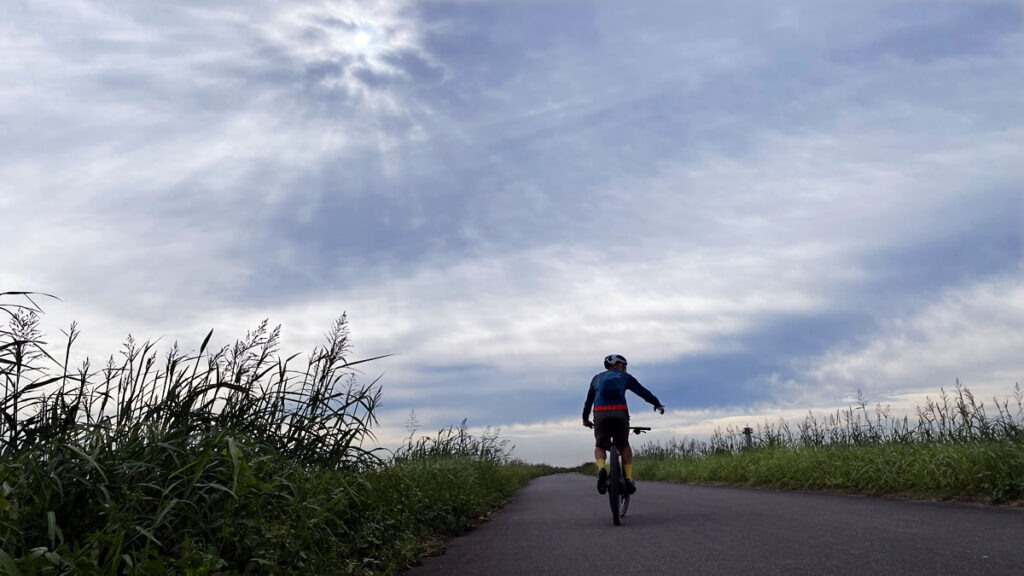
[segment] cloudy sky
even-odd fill
[[[309,350],[341,312],[348,312],[357,357],[398,354],[367,366],[366,379],[383,374],[382,442],[399,440],[412,410],[424,432],[468,418],[470,426],[497,426],[525,460],[575,465],[590,458],[592,439],[579,417],[587,386],[605,354],[623,353],[635,375],[669,406],[669,414],[655,417],[635,398],[634,421],[659,428],[659,439],[846,406],[859,389],[871,401],[907,406],[960,380],[984,397],[1010,395],[1024,373],[1024,2],[791,2],[273,1],[3,0],[0,14],[0,290],[48,291],[62,301],[46,303],[46,330],[54,336],[74,318],[84,331],[78,352],[105,359],[128,334],[196,348],[209,329],[226,344],[266,318],[283,326],[286,353]]]

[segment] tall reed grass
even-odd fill
[[[0,433],[0,572],[10,574],[388,574],[432,549],[438,535],[456,533],[544,469],[518,466],[495,434],[473,439],[464,426],[413,441],[393,455],[372,446],[375,411],[383,394],[377,380],[361,384],[353,367],[376,359],[350,360],[349,330],[345,314],[334,320],[323,341],[302,361],[280,355],[280,329],[263,322],[232,345],[210,349],[210,332],[196,351],[184,351],[176,342],[161,356],[153,342],[128,338],[121,350],[96,369],[88,359],[71,367],[71,350],[80,333],[76,324],[63,333],[66,341],[59,354],[52,354],[40,328],[39,295],[6,292],[0,298],[23,298],[0,306],[7,323],[0,331],[0,382],[2,386]]]
[[[295,370],[289,365],[298,355],[279,357],[280,326],[270,328],[266,320],[233,345],[207,351],[212,331],[206,337],[197,352],[184,352],[176,343],[159,359],[153,341],[139,342],[129,335],[118,356],[110,356],[102,367],[95,370],[87,358],[79,367],[69,366],[70,350],[80,334],[75,323],[67,330],[63,359],[49,354],[39,326],[40,319],[38,307],[3,307],[9,317],[9,327],[0,331],[0,373],[4,392],[0,405],[5,416],[0,424],[0,456],[13,456],[40,446],[72,444],[87,451],[112,446],[124,451],[133,445],[154,444],[172,440],[188,446],[213,434],[251,440],[306,464],[336,467],[373,463],[374,451],[361,448],[365,440],[372,439],[373,412],[381,397],[377,382],[358,384],[350,367],[372,360],[346,361],[350,346],[346,315],[335,320],[325,337],[325,344],[314,349],[301,369]]]

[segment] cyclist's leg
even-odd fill
[[[594,434],[595,440],[595,444],[594,455],[599,467],[604,467],[605,460],[607,456],[607,451],[611,446],[611,436],[606,420],[595,414]]]
[[[627,486],[627,491],[631,494],[635,492],[635,484],[633,480],[632,457],[632,449],[629,443],[629,433],[630,433],[628,413],[623,413],[620,420],[620,424],[615,437],[615,444],[621,454],[623,469],[623,474],[625,478]]]
[[[608,472],[606,466],[607,449],[610,449],[612,440],[607,427],[607,421],[595,413],[594,423],[595,447],[595,459],[598,469],[597,489],[600,494],[604,494],[607,489]]]
[[[633,494],[636,490],[636,486],[633,482],[633,450],[630,446],[630,415],[624,410],[612,412],[609,416],[614,418],[614,428],[611,434],[615,447],[622,456],[623,468],[623,475],[626,481],[626,494]]]
[[[600,446],[595,446],[594,454],[596,466],[597,466],[599,475],[600,475],[600,471],[606,469],[607,450]]]
[[[632,449],[628,444],[622,451],[623,473],[629,484],[633,482]],[[631,491],[635,491],[635,485],[631,487]]]
[[[625,411],[608,411],[606,413],[607,431],[619,452],[624,456],[629,448],[628,437],[629,433],[628,420],[628,416]]]

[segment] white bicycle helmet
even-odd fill
[[[614,364],[619,363],[623,364],[624,366],[629,365],[625,357],[617,354],[613,354],[605,357],[604,360],[604,367],[607,369],[611,368]]]

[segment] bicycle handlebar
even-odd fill
[[[645,432],[649,431],[653,428],[649,427],[642,427],[636,426],[634,427],[629,427],[634,435],[638,435]],[[589,421],[585,421],[584,425],[589,428],[594,428],[594,424]]]

